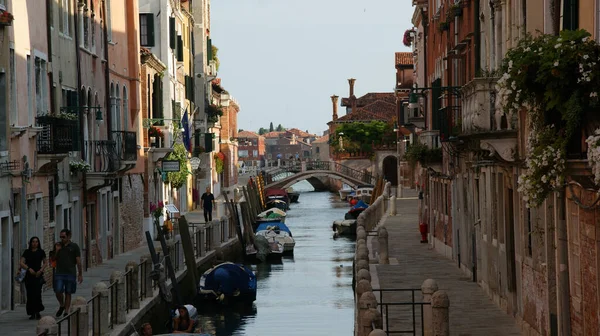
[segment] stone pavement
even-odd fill
[[[418,199],[415,191],[404,189],[404,198],[397,200],[397,216],[388,216],[384,223],[389,234],[389,265],[371,265],[372,281],[372,289],[383,288],[414,288],[419,289],[415,294],[415,302],[422,302],[420,288],[423,281],[429,278],[436,280],[440,290],[447,291],[450,302],[450,334],[458,336],[502,336],[521,335],[514,318],[506,314],[487,297],[481,288],[462,272],[454,262],[431,250],[428,244],[421,244],[418,228]],[[412,329],[412,311],[410,306],[389,306],[389,317],[390,331],[407,330]],[[383,295],[383,302],[411,302],[410,293],[388,292]],[[417,335],[421,334],[420,307],[416,307]],[[379,292],[373,292],[379,301]]]

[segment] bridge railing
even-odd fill
[[[294,161],[288,161],[286,166],[282,165],[277,168],[264,172],[265,181],[267,185],[273,183],[280,181],[290,176],[290,174],[296,174],[305,171],[317,170],[334,171],[341,175],[346,176],[354,180],[363,182],[366,184],[374,185],[376,181],[375,177],[366,170],[362,171],[341,164],[336,162],[326,161],[310,161],[306,162]]]

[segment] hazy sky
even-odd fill
[[[403,32],[412,26],[411,21],[413,9],[409,0],[212,0],[211,5],[211,33],[212,43],[219,48],[220,68],[218,75],[222,78],[222,84],[242,107],[238,119],[238,127],[247,130],[257,131],[260,127],[268,128],[271,121],[276,126],[280,124],[287,128],[294,127],[321,135],[327,127],[326,123],[331,120],[331,95],[348,96],[348,78],[356,77],[355,94],[360,96],[368,92],[392,92],[395,80],[394,52],[410,50],[402,44]],[[339,109],[339,116],[346,112]]]

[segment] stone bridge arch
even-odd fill
[[[309,182],[317,190],[321,190],[326,187],[324,180],[330,178],[340,180],[354,188],[360,185],[371,184],[375,184],[375,178],[369,173],[365,171],[359,171],[335,162],[302,162],[297,164],[278,167],[270,172],[265,173],[266,188],[287,188],[298,182],[305,180]]]

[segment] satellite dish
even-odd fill
[[[201,161],[198,157],[193,157],[190,159],[190,163],[192,170],[194,170],[198,169],[199,165],[200,165]]]

